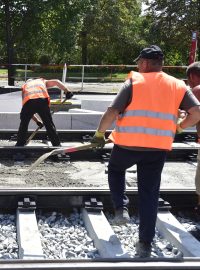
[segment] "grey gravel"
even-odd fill
[[[18,245],[16,235],[15,215],[5,214],[0,214],[0,259],[17,259],[18,257]]]
[[[44,215],[38,215],[38,225],[41,236],[41,239],[44,252],[46,258],[51,259],[85,259],[98,258],[99,256],[98,252],[94,245],[92,239],[88,235],[83,223],[82,216],[75,208],[73,213],[69,215],[63,215],[65,214],[55,212]]]
[[[138,235],[139,221],[138,217],[134,216],[131,216],[130,222],[125,225],[115,225],[114,222],[114,216],[107,213],[106,214],[106,215],[111,225],[113,230],[120,240],[124,247],[132,258],[137,256],[135,249],[135,244],[138,240]],[[168,241],[161,236],[157,230],[156,229],[156,234],[154,240],[152,244],[152,248],[151,257],[160,258],[179,258],[183,257],[183,254],[175,247]]]

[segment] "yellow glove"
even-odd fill
[[[97,145],[94,146],[96,147],[103,148],[105,144],[105,136],[104,138],[105,132],[100,132],[97,130],[94,135],[90,142]]]
[[[178,118],[176,129],[176,133],[179,134],[183,132],[183,129],[181,128],[181,124],[183,120],[182,118]]]

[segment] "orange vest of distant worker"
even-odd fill
[[[42,79],[37,79],[26,82],[22,87],[22,100],[23,98],[22,104],[24,105],[27,101],[31,99],[46,98],[48,99],[48,103],[50,104],[50,98],[45,84],[45,80],[41,78]]]
[[[132,100],[123,113],[120,114],[116,122],[116,126],[109,138],[116,144],[124,146],[133,147],[158,148],[157,149],[171,150],[176,128],[178,109],[186,91],[186,86],[184,82],[170,76],[163,72],[140,73],[136,72],[132,72]]]

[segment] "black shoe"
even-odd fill
[[[127,209],[125,208],[119,208],[115,210],[115,215],[114,222],[119,225],[122,225],[127,223],[130,222],[130,217]]]
[[[142,241],[138,241],[135,245],[136,250],[136,254],[141,258],[143,258],[150,257],[151,255],[151,250],[152,248],[151,243],[147,243]]]

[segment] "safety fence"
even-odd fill
[[[51,65],[29,64],[13,64],[14,72],[14,76],[15,84],[19,84],[25,81],[30,78],[34,78],[43,77],[47,79],[58,79],[65,83],[66,82],[72,82],[80,84],[80,90],[84,90],[84,83],[115,83],[123,82],[126,78],[128,73],[132,70],[137,71],[137,65],[69,65],[65,64],[59,65]],[[163,69],[166,72],[176,77],[183,79],[185,78],[185,71],[188,66],[164,66]],[[7,79],[8,77],[5,71],[6,71],[8,67],[7,65],[1,65],[0,70],[5,72],[0,72],[0,80]]]

